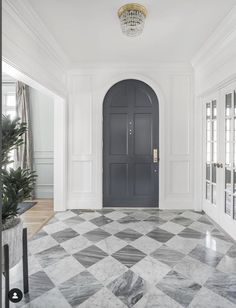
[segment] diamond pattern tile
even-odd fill
[[[197,308],[213,307],[228,308],[236,306],[236,246],[228,235],[217,229],[213,222],[203,213],[193,211],[148,209],[144,210],[128,209],[105,209],[97,211],[91,210],[73,210],[59,213],[47,223],[29,243],[29,253],[30,293],[24,297],[19,307],[27,307],[89,308],[93,307],[102,308],[112,307],[123,308],[131,307],[136,308],[152,307],[159,308],[180,307]],[[22,266],[17,266],[11,273],[12,284],[16,287],[22,288]]]

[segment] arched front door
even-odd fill
[[[159,173],[159,116],[158,99],[154,91],[146,83],[136,80],[124,80],[114,85],[107,93],[104,100],[103,109],[103,205],[106,207],[112,206],[123,207],[158,207]]]

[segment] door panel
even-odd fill
[[[158,100],[156,94],[149,86],[142,82],[135,80],[125,80],[113,86],[108,92],[104,100],[103,111],[103,202],[104,206],[158,206],[158,195],[159,171],[158,160],[153,164],[153,148],[158,150],[159,144],[159,125]]]

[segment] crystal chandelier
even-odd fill
[[[147,11],[145,7],[139,4],[134,3],[130,3],[123,6],[118,10],[118,16],[120,20],[122,32],[128,36],[132,36],[131,37],[140,35],[142,32],[144,27],[145,21],[147,15]]]

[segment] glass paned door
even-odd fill
[[[205,145],[206,153],[205,178],[205,197],[210,203],[215,204],[217,203],[216,193],[218,188],[216,187],[217,181],[217,174],[216,170],[217,166],[217,113],[217,104],[216,100],[212,100],[206,103],[206,108],[205,112],[206,118],[206,146]]]
[[[236,220],[236,94],[234,90],[232,92],[225,94],[225,99],[224,105],[225,113],[224,111],[225,118],[224,116],[225,126],[224,136],[225,146],[225,162],[224,177],[225,181],[224,192],[224,213]]]

